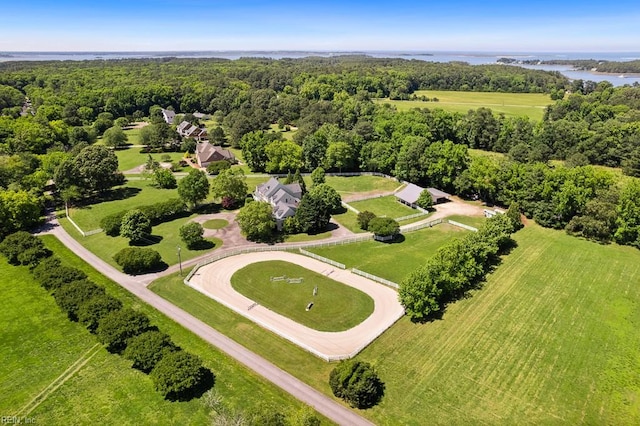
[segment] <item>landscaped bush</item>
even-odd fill
[[[121,250],[114,255],[114,259],[118,265],[122,267],[123,271],[128,274],[136,274],[153,271],[159,269],[163,264],[160,254],[156,251],[148,248],[130,247]]]
[[[357,214],[357,222],[361,230],[368,230],[370,221],[375,218],[377,217],[374,212],[367,211],[363,211]]]
[[[103,343],[108,351],[114,353],[122,353],[126,348],[129,339],[150,330],[150,321],[146,315],[129,308],[126,308],[115,311],[113,311],[103,317],[100,321],[97,330],[98,340]]]
[[[98,294],[93,297],[83,302],[78,306],[77,313],[77,318],[79,322],[86,326],[90,332],[95,333],[101,319],[111,312],[122,308],[122,304],[119,300],[112,296],[107,294]]]
[[[155,185],[161,188],[168,189],[172,189],[177,187],[177,181],[171,170],[163,168],[157,168],[153,173],[152,179]]]
[[[96,296],[105,294],[104,288],[88,280],[81,280],[68,283],[57,289],[53,294],[57,304],[67,315],[70,320],[74,321],[78,321],[78,317],[77,315],[79,307],[88,300]]]
[[[162,332],[151,330],[134,337],[129,340],[127,347],[123,355],[126,358],[133,361],[132,367],[145,372],[150,372],[155,366],[166,354],[178,350],[177,346],[172,342],[170,336]]]
[[[187,210],[187,206],[182,200],[175,198],[149,205],[144,205],[137,208],[141,211],[150,219],[152,225],[156,225],[165,222],[181,217],[183,217]]]
[[[351,360],[341,362],[331,371],[329,381],[330,386],[334,395],[347,401],[351,406],[362,409],[371,407],[377,404],[384,394],[384,384],[379,378],[375,370],[369,363],[358,361]]]
[[[165,355],[156,365],[150,375],[154,383],[156,390],[162,394],[165,398],[172,400],[187,400],[204,385],[206,385],[207,376],[212,376],[211,372],[203,366],[199,357],[183,351],[177,351]]]
[[[221,161],[216,161],[212,162],[208,165],[206,169],[208,174],[212,175],[216,175],[220,173],[221,171],[232,168],[231,167],[231,165],[228,161],[224,160],[219,160]]]
[[[421,208],[427,210],[433,207],[433,199],[430,193],[427,189],[424,189],[420,194],[417,200],[416,199],[416,204]]]
[[[50,256],[52,253],[45,248],[41,240],[25,231],[18,231],[6,237],[0,244],[0,251],[7,259],[10,264],[15,265],[21,264],[24,265],[30,265],[42,258]]]
[[[190,249],[196,248],[200,244],[203,242],[203,238],[204,230],[201,224],[194,222],[190,222],[180,227],[179,232],[180,236],[182,240],[187,246]]]
[[[120,228],[122,223],[122,219],[127,212],[126,211],[122,211],[106,216],[101,220],[100,225],[103,230],[106,234],[110,236],[115,237],[120,235]]]
[[[121,236],[130,240],[130,243],[137,244],[148,240],[151,234],[152,227],[149,218],[141,211],[136,209],[130,211],[123,216],[120,232]]]

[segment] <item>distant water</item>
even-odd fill
[[[69,60],[76,61],[101,59],[106,60],[121,59],[175,57],[180,58],[221,58],[234,60],[243,57],[265,57],[274,59],[291,58],[300,58],[312,56],[330,57],[344,55],[366,55],[379,58],[401,58],[409,60],[419,60],[433,62],[449,62],[460,61],[475,65],[496,63],[497,59],[504,57],[527,60],[582,59],[592,59],[616,61],[627,61],[640,59],[640,52],[573,52],[561,53],[539,52],[477,52],[443,51],[424,52],[410,51],[260,51],[167,51],[165,52],[0,52],[0,62],[13,61],[36,61]],[[575,70],[569,66],[551,65],[519,65],[526,68],[558,71],[569,78],[597,81],[608,81],[617,86],[627,84],[640,83],[640,75],[622,76],[597,74],[592,72]]]

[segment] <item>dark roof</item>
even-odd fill
[[[196,143],[196,155],[201,163],[207,163],[213,161],[224,160],[222,159],[234,162],[235,158],[232,152],[227,149],[222,148],[218,146],[215,146],[207,142],[201,143]]]
[[[434,201],[441,198],[446,198],[448,199],[451,195],[443,191],[439,190],[435,188],[427,188],[427,189],[430,193],[431,194]]]

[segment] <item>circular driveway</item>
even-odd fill
[[[398,300],[397,291],[346,270],[342,270],[309,257],[288,252],[273,251],[242,254],[225,258],[201,267],[195,273],[189,282],[190,286],[256,323],[312,353],[328,361],[350,358],[356,355],[402,316],[405,312]],[[238,270],[252,263],[273,260],[279,260],[292,263],[322,274],[334,280],[362,291],[369,295],[374,300],[374,312],[360,324],[348,330],[340,332],[324,332],[311,329],[255,303],[255,302],[234,290],[231,285],[231,277]]]

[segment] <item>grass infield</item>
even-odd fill
[[[373,311],[374,303],[370,296],[356,289],[294,264],[282,261],[268,261],[254,263],[239,270],[230,278],[234,289],[248,298],[273,311],[315,330],[336,332],[350,329],[365,320]],[[286,281],[271,281],[271,277],[303,278],[301,283],[290,283]],[[316,286],[319,292],[314,297],[313,292]],[[309,303],[314,303],[310,310],[306,310]]]
[[[226,220],[222,219],[212,219],[205,221],[202,225],[203,227],[207,229],[221,229],[227,226],[230,223]]]
[[[351,202],[348,204],[361,212],[366,211],[370,211],[380,217],[385,216],[394,219],[415,214],[420,212],[419,210],[411,208],[399,202],[394,195],[359,201]]]

